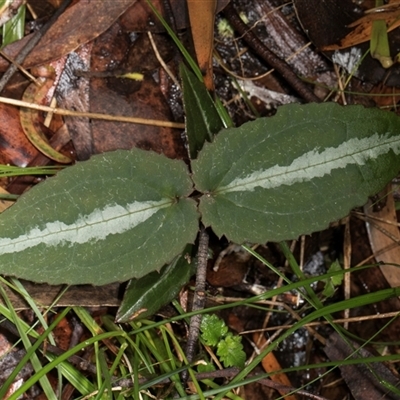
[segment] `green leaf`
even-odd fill
[[[186,126],[190,157],[194,160],[206,141],[212,141],[214,135],[222,129],[223,125],[220,117],[212,99],[203,82],[201,81],[181,63],[180,69],[183,85],[183,97],[186,114]]]
[[[202,334],[201,336],[208,346],[216,346],[219,342],[221,338],[227,334],[228,328],[223,320],[222,320],[215,315],[205,314],[202,318],[201,325],[200,329],[201,329]]]
[[[22,4],[18,9],[16,14],[8,21],[2,26],[2,38],[3,36],[2,44],[2,48],[5,46],[23,38],[25,34],[25,26],[26,4]],[[3,10],[5,5],[3,1],[1,6]]]
[[[146,318],[155,314],[160,308],[173,300],[180,290],[189,280],[194,271],[193,264],[189,264],[186,258],[187,254],[191,253],[192,246],[188,245],[182,254],[174,259],[173,262],[163,268],[160,272],[153,272],[139,279],[135,279],[131,280],[125,292],[123,300],[117,313],[116,320],[119,323],[127,322],[135,318]]]
[[[281,241],[323,229],[331,222],[345,216],[351,208],[365,204],[368,196],[376,193],[397,174],[400,166],[400,156],[399,117],[392,113],[355,106],[342,107],[333,103],[326,104],[288,105],[280,108],[274,117],[259,119],[236,128],[228,129],[218,134],[213,143],[207,143],[197,159],[192,162],[193,178],[197,190],[203,193],[199,207],[204,225],[211,227],[218,236],[226,235],[230,240],[240,243],[249,242]]]
[[[332,297],[335,291],[335,288],[341,284],[343,280],[343,275],[336,275],[338,276],[333,276],[329,279],[325,280],[325,285],[324,289],[322,293],[325,297]],[[341,266],[338,260],[335,260],[331,265],[328,271],[328,273],[342,270]]]
[[[0,216],[0,273],[19,277],[36,282],[46,282],[52,284],[89,284],[99,285],[141,277],[162,267],[183,250],[186,244],[194,241],[198,230],[198,220],[196,204],[192,199],[184,198],[192,192],[192,184],[186,166],[182,161],[172,160],[152,152],[135,149],[129,151],[118,151],[95,156],[91,159],[59,172],[57,176],[49,179],[33,188]]]
[[[234,366],[239,368],[243,368],[245,363],[246,357],[243,347],[240,336],[234,336],[230,333],[223,339],[218,343],[217,350],[217,354],[220,358],[226,368],[229,367]]]

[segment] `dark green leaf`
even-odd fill
[[[218,236],[225,235],[231,240],[240,243],[247,241],[253,242],[278,241],[290,239],[325,228],[328,223],[346,215],[351,208],[364,204],[368,196],[378,192],[384,185],[398,173],[400,166],[400,120],[394,113],[354,106],[342,107],[336,104],[288,105],[280,108],[276,116],[247,123],[239,128],[228,129],[217,135],[213,143],[207,143],[197,159],[192,164],[194,182],[197,190],[204,194],[200,200],[200,208],[203,224],[211,227]]]
[[[0,216],[0,273],[19,277],[36,282],[46,282],[52,284],[89,284],[99,285],[141,277],[160,268],[182,252],[186,244],[194,241],[199,227],[195,201],[186,198],[193,190],[186,166],[182,161],[172,160],[152,152],[134,149],[130,151],[118,151],[95,156],[90,160],[61,171],[58,175],[33,188]]]
[[[190,158],[194,160],[206,141],[212,141],[214,134],[220,131],[223,127],[220,117],[212,99],[203,82],[202,82],[181,63],[181,73],[183,85],[183,97],[186,115],[186,128],[189,147]]]
[[[182,255],[178,256],[173,262],[163,268],[160,272],[153,272],[139,279],[132,279],[129,284],[125,292],[124,297],[116,317],[117,322],[127,322],[135,318],[145,318],[154,315],[160,308],[173,300],[180,290],[189,280],[194,271],[193,264],[189,264],[186,256],[191,253],[192,246],[187,246]]]

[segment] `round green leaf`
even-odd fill
[[[331,222],[345,216],[351,208],[364,204],[368,196],[376,193],[397,174],[400,166],[400,120],[394,113],[354,106],[342,107],[333,103],[326,104],[288,105],[280,108],[275,116],[246,123],[239,128],[232,128],[221,132],[212,144],[207,144],[192,165],[195,188],[204,194],[200,201],[200,210],[204,224],[211,227],[218,236],[225,235],[233,241],[241,243],[246,241],[253,242],[278,241],[295,238],[302,234],[306,234],[323,229]]]
[[[0,273],[15,276],[36,282],[46,282],[52,284],[88,284],[101,285],[140,277],[160,268],[183,250],[186,244],[194,241],[198,228],[198,218],[195,201],[186,198],[192,191],[192,184],[186,166],[182,161],[172,160],[155,153],[135,149],[102,154],[59,172],[56,177],[49,179],[33,188],[0,216]]]

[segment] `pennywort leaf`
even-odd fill
[[[244,366],[246,357],[241,340],[241,336],[235,336],[230,332],[228,332],[228,328],[223,320],[217,317],[216,315],[204,314],[202,318],[201,327],[201,337],[204,341],[206,345],[217,348],[217,355],[219,356],[225,367],[235,366],[241,368]]]
[[[206,314],[202,316],[201,328],[202,338],[208,346],[216,346],[222,337],[226,335],[228,331],[228,328],[223,320],[219,318],[215,315]]]
[[[230,367],[234,366],[239,368],[243,368],[245,363],[246,357],[241,340],[241,336],[235,336],[230,333],[218,343],[217,350],[217,355],[219,356],[225,367]]]

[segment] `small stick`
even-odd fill
[[[171,121],[155,120],[142,118],[117,115],[111,115],[99,113],[80,112],[41,105],[34,103],[30,103],[25,101],[2,97],[0,95],[0,103],[8,104],[51,113],[59,115],[75,117],[87,117],[87,118],[104,120],[113,121],[134,123],[138,124],[168,127],[180,129],[184,129],[186,124]]]
[[[241,35],[246,42],[256,53],[258,55],[273,68],[282,75],[282,76],[295,91],[305,100],[309,102],[322,102],[305,83],[297,76],[286,62],[278,57],[262,43],[259,39],[241,19],[231,2],[226,7],[223,12],[228,20],[236,31]]]

